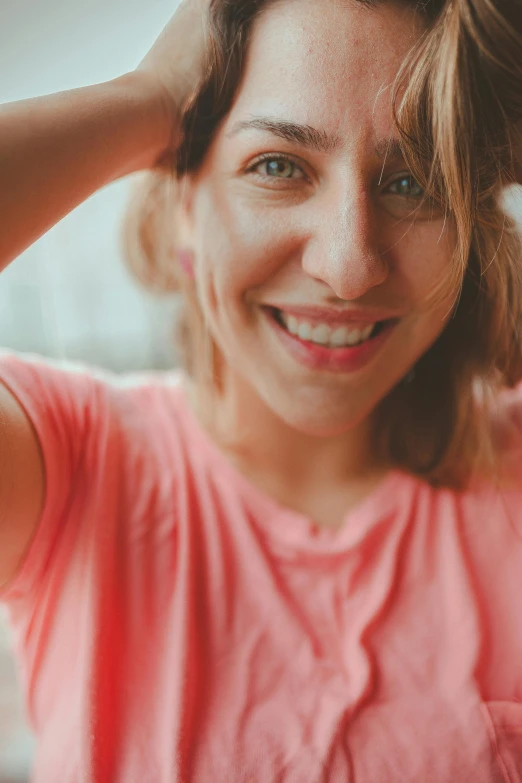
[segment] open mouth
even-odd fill
[[[375,339],[392,324],[396,323],[396,319],[385,320],[362,326],[348,324],[340,325],[331,325],[324,323],[312,323],[303,318],[298,318],[274,307],[266,307],[267,310],[276,323],[288,333],[303,342],[333,350],[339,350],[358,347]]]

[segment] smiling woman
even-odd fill
[[[502,205],[503,190],[519,172],[517,132],[522,116],[522,22],[510,0],[210,0],[184,1],[137,71],[108,84],[13,107],[0,115],[1,262],[96,188],[126,173],[152,167],[127,217],[126,237],[133,268],[148,285],[182,293],[180,335],[187,371],[120,380],[90,370],[60,367],[34,357],[0,356],[2,435],[0,439],[0,571],[38,739],[35,782],[314,783],[522,783],[522,384],[522,244]]]
[[[265,2],[212,3],[206,77],[184,108],[184,140],[177,153],[175,187],[168,173],[151,175],[135,197],[126,228],[129,260],[139,277],[156,286],[184,290],[185,312],[181,324],[182,346],[190,372],[208,380],[217,387],[221,354],[226,353],[241,376],[247,375],[267,405],[291,425],[328,435],[365,419],[373,409],[373,455],[436,483],[462,488],[473,470],[491,470],[491,441],[484,406],[492,393],[522,377],[520,329],[522,300],[519,236],[497,197],[514,173],[514,129],[521,112],[516,27],[502,26],[495,7],[431,0],[427,3],[329,3],[326,17],[324,4]],[[208,238],[211,270],[205,279],[206,244],[197,248],[195,286],[173,265],[166,244],[180,242],[170,216],[183,210],[183,191],[203,207],[196,213],[195,236]],[[304,372],[278,352],[282,346],[309,369],[340,371],[337,382]],[[363,348],[342,348],[369,329]],[[222,269],[215,247],[219,236],[226,238]],[[194,250],[195,237],[186,237],[187,210],[182,241]],[[231,302],[249,301],[249,309],[231,308]],[[302,324],[287,319],[298,306]],[[483,386],[476,405],[470,390]],[[307,405],[295,405],[296,395],[307,399]],[[322,309],[320,314],[303,312],[303,307]],[[220,273],[226,274],[226,289],[221,288]],[[514,14],[509,4],[499,12]],[[364,368],[356,377],[345,372]]]

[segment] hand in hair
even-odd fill
[[[181,0],[175,13],[136,70],[151,77],[153,84],[159,87],[164,96],[166,109],[172,118],[172,141],[171,146],[173,150],[178,146],[179,120],[184,105],[196,89],[202,77],[205,46],[205,32],[207,28],[206,22],[210,0]]]

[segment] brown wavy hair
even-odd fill
[[[501,196],[505,185],[516,180],[518,161],[513,150],[522,149],[522,139],[516,134],[522,120],[522,5],[511,0],[353,0],[372,7],[391,1],[410,8],[425,19],[425,32],[404,63],[394,87],[394,114],[406,161],[429,198],[436,199],[456,225],[457,241],[449,282],[456,294],[454,314],[442,334],[416,365],[414,379],[398,384],[376,408],[375,449],[387,462],[434,484],[458,488],[466,485],[475,470],[494,464],[494,451],[484,407],[504,387],[512,387],[522,379],[522,241],[515,224],[504,209]],[[124,222],[124,237],[128,262],[139,281],[153,291],[177,292],[182,296],[177,338],[187,372],[202,379],[212,377],[219,353],[207,329],[193,286],[175,262],[176,237],[173,229],[178,180],[185,174],[197,170],[219,125],[231,107],[242,75],[250,34],[257,15],[273,0],[211,0],[208,22],[208,44],[204,76],[182,112],[183,141],[168,165],[145,175],[135,191]]]

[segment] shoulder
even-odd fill
[[[129,426],[135,434],[159,426],[162,432],[167,425],[175,426],[175,418],[172,414],[179,406],[179,394],[182,384],[182,373],[177,371],[167,372],[139,372],[119,374],[106,369],[76,361],[54,359],[31,354],[0,350],[0,380],[20,402],[39,435],[52,424],[55,430],[65,427],[71,435],[88,437],[118,422],[121,427]]]
[[[24,557],[24,565],[18,570],[19,578],[12,582],[18,592],[32,592],[60,563],[65,573],[73,559],[99,549],[96,542],[106,541],[111,529],[123,541],[133,526],[154,526],[154,520],[167,513],[172,514],[176,494],[173,490],[182,460],[180,417],[177,413],[180,379],[176,373],[148,373],[120,375],[83,364],[52,360],[37,356],[0,351],[0,383],[10,391],[34,434],[41,457],[44,478],[43,503],[39,517],[32,526],[32,542]]]
[[[488,419],[487,423],[491,447],[489,465],[482,474],[476,476],[467,490],[460,495],[460,505],[463,515],[464,526],[469,536],[470,547],[476,551],[482,549],[487,560],[487,553],[503,553],[504,562],[517,558],[522,574],[522,383],[513,388],[503,389],[489,401],[486,408]]]

